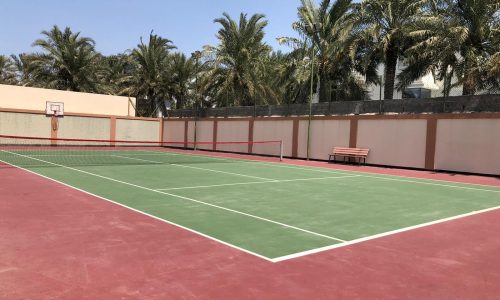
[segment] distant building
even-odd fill
[[[394,88],[394,94],[393,99],[420,98],[428,98],[443,97],[443,89],[444,85],[443,82],[435,79],[432,73],[429,73],[415,81],[401,92]],[[382,82],[382,86],[378,85],[370,85],[368,95],[370,100],[379,100],[384,98],[384,85]],[[456,87],[451,90],[450,96],[457,96],[462,94],[462,87]],[[399,62],[397,66],[396,76],[402,71],[405,66]],[[380,65],[378,69],[378,74],[384,74],[384,65]],[[455,78],[454,82],[456,82]]]

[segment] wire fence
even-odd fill
[[[483,112],[500,112],[500,95],[477,95],[473,96],[464,96],[418,99],[384,100],[350,101],[338,101],[312,104],[311,109],[311,115],[337,115],[380,114],[388,113],[403,114],[434,113],[460,113]],[[208,108],[196,110],[190,109],[185,109],[169,110],[167,116],[175,118],[212,117],[259,117],[282,116],[294,116],[309,115],[309,104],[289,104],[286,105],[252,106],[230,107],[222,107]]]

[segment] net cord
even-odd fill
[[[84,142],[107,143],[139,144],[166,146],[170,145],[187,144],[194,144],[193,141],[144,141],[128,140],[119,140],[97,139],[85,139],[63,138],[36,137],[22,136],[4,135],[0,135],[0,138],[10,139],[17,140],[36,140],[49,141],[78,142]],[[265,140],[261,141],[223,141],[219,142],[207,141],[197,141],[196,144],[199,145],[226,145],[249,144],[282,144],[282,141],[278,140]]]

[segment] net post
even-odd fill
[[[196,151],[197,151],[197,122],[195,118],[194,125],[194,141],[193,150]]]
[[[283,161],[283,140],[280,140],[280,161]]]

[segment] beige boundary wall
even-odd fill
[[[476,173],[500,174],[500,119],[445,119],[437,121],[435,168],[439,169],[457,171],[465,170]]]
[[[20,113],[0,111],[0,135],[12,135],[21,136],[36,137],[51,138],[51,120],[44,115],[40,114],[36,114]]]
[[[358,120],[357,147],[362,148],[369,148],[370,152],[366,163],[417,168],[425,168],[426,134],[427,124],[426,120],[420,119],[403,119],[399,120]]]
[[[57,129],[52,126],[51,118],[45,115],[45,111],[25,110],[16,110],[0,108],[0,135],[19,136],[48,138],[116,141],[115,140],[160,142],[164,136],[163,131],[163,120],[156,118],[147,118],[86,114],[82,114],[66,113],[64,117],[59,117]]]
[[[311,120],[310,157],[314,159],[326,160],[333,147],[338,146],[361,147],[371,149],[366,163],[370,164],[436,170],[441,170],[500,175],[500,113],[476,113],[472,114],[435,114],[401,115],[316,116]],[[266,118],[210,118],[202,119],[197,122],[197,141],[241,141],[282,140],[284,145],[284,155],[296,158],[305,158],[307,154],[308,117],[268,117]],[[167,141],[173,138],[192,142],[194,137],[194,119],[164,119],[164,139]],[[217,150],[265,154],[276,154],[274,148],[259,147],[255,145],[236,146],[217,145]]]
[[[428,169],[500,175],[500,113],[475,113],[469,114],[376,115],[364,116],[341,116],[313,117],[311,124],[310,151],[310,158],[325,160],[334,146],[364,147],[371,149],[367,161],[371,164]],[[194,141],[195,123],[193,119],[170,119],[142,118],[104,115],[67,113],[63,118],[59,118],[59,127],[53,131],[50,117],[46,116],[44,111],[36,110],[19,110],[0,108],[0,135],[9,135],[50,138],[69,138],[99,140],[175,141],[177,145]],[[305,158],[307,151],[308,117],[270,117],[264,118],[207,118],[196,122],[197,141],[208,142],[282,140],[284,147],[284,155],[297,158]],[[199,145],[199,149],[217,150],[278,155],[277,146],[242,145]]]
[[[18,110],[32,110],[37,111],[45,109],[47,101],[60,102],[64,102],[66,113],[74,113],[124,116],[135,116],[135,108],[136,98],[131,97],[129,102],[129,97],[107,95],[66,91],[39,88],[5,85],[0,85],[0,108]]]

